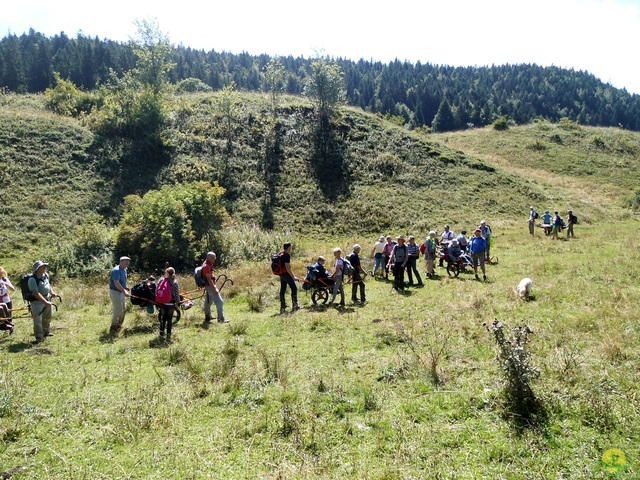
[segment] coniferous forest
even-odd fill
[[[375,61],[334,59],[343,70],[347,103],[371,112],[391,117],[411,128],[426,126],[436,133],[488,125],[502,116],[517,124],[527,124],[538,117],[554,121],[566,118],[584,125],[620,127],[640,131],[640,96],[606,84],[588,72],[529,64],[482,67],[457,67],[396,61],[387,64]],[[75,39],[61,33],[50,38],[31,29],[28,34],[5,36],[0,42],[0,88],[16,93],[38,93],[55,86],[55,73],[83,89],[92,90],[104,83],[112,71],[119,75],[136,67],[136,57],[130,44],[78,35]],[[216,91],[233,83],[240,90],[257,91],[263,87],[261,74],[271,58],[267,55],[234,54],[225,52],[197,50],[180,45],[172,47],[170,81],[176,83],[186,79],[198,79]],[[285,92],[291,94],[304,94],[305,77],[309,74],[313,59],[289,56],[280,58],[285,68]]]

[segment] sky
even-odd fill
[[[326,0],[319,2],[304,0],[211,0],[170,2],[161,0],[114,0],[96,3],[76,0],[27,0],[26,3],[13,1],[3,5],[0,17],[0,38],[10,34],[22,35],[31,28],[50,37],[61,32],[73,38],[81,33],[85,36],[124,42],[136,37],[135,20],[154,19],[173,44],[198,49],[241,53],[312,57],[317,55],[388,62],[396,60],[455,66],[478,66],[512,64],[552,65],[591,73],[606,83],[640,95],[640,66],[636,50],[640,45],[640,0],[399,0],[383,2],[379,0]]]

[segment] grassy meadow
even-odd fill
[[[153,317],[135,306],[127,313],[125,332],[113,341],[106,335],[111,315],[106,285],[62,280],[58,286],[64,299],[52,323],[55,336],[34,347],[29,319],[17,319],[15,335],[0,336],[0,441],[3,478],[329,478],[589,479],[612,478],[600,459],[612,447],[627,453],[627,469],[618,471],[616,478],[636,478],[640,425],[638,390],[640,325],[638,311],[640,248],[636,221],[618,222],[605,243],[599,225],[578,224],[575,239],[554,241],[538,232],[531,238],[524,223],[494,227],[497,264],[487,267],[488,283],[475,282],[471,273],[450,278],[439,268],[440,277],[403,295],[393,294],[390,283],[366,279],[368,304],[354,307],[348,299],[345,310],[313,306],[307,293],[299,296],[304,308],[294,314],[279,315],[278,283],[266,264],[246,265],[226,272],[236,283],[223,289],[230,324],[203,328],[200,305],[185,312],[169,345],[159,339]],[[504,378],[496,360],[497,345],[482,323],[502,320],[508,328],[528,324],[534,332],[528,348],[540,375],[531,385],[544,408],[545,418],[528,427],[509,416],[502,392]],[[294,245],[294,270],[299,276],[317,254],[329,255],[334,242],[301,240]],[[514,288],[524,275],[534,279],[533,299],[519,301]],[[368,251],[375,238],[341,238],[343,249],[357,241]],[[181,279],[184,289],[194,287],[189,277]]]
[[[344,310],[312,305],[309,294],[300,291],[301,311],[279,315],[279,279],[271,274],[267,258],[259,264],[238,260],[222,271],[235,281],[222,290],[229,324],[204,327],[200,298],[175,327],[170,344],[160,339],[155,317],[131,305],[121,336],[107,336],[111,315],[106,268],[88,277],[54,274],[53,283],[64,298],[52,322],[54,336],[34,346],[30,318],[17,318],[15,333],[0,332],[0,478],[25,479],[246,479],[366,478],[371,479],[638,479],[640,434],[640,316],[638,312],[640,249],[638,218],[629,201],[640,182],[640,133],[544,122],[499,131],[489,128],[430,135],[405,129],[378,116],[345,106],[335,119],[332,166],[319,169],[314,145],[314,115],[308,100],[284,97],[275,131],[262,95],[243,93],[230,155],[213,93],[172,97],[169,133],[172,149],[162,163],[141,164],[126,142],[96,137],[84,120],[61,117],[45,110],[42,96],[0,95],[0,157],[5,213],[0,219],[3,264],[15,284],[36,258],[77,261],[69,246],[97,227],[106,246],[118,223],[123,195],[204,178],[224,182],[231,221],[229,239],[249,259],[255,246],[271,245],[273,238],[294,240],[293,269],[301,278],[320,253],[329,259],[335,245],[347,252],[359,242],[365,258],[380,234],[414,234],[421,242],[429,230],[450,223],[456,233],[485,219],[493,227],[495,264],[487,267],[488,283],[476,282],[470,272],[451,279],[442,268],[439,278],[399,296],[387,282],[367,278],[367,305],[352,305],[348,288]],[[516,414],[505,369],[493,334],[487,329],[497,318],[510,341],[515,327],[530,326],[529,344],[510,350],[521,361],[522,380],[530,382],[538,410],[528,423]],[[532,238],[526,224],[529,204],[541,211],[573,209],[579,218],[575,239],[552,241],[538,229]],[[515,287],[524,276],[533,278],[533,296],[528,302],[517,298]],[[618,449],[626,455],[625,464],[604,465]],[[193,278],[180,276],[183,290],[194,290]],[[150,272],[133,272],[131,284]],[[15,307],[25,305],[14,293]]]

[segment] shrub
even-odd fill
[[[210,92],[213,90],[209,85],[205,84],[202,80],[195,78],[188,78],[180,81],[177,85],[175,90],[177,94],[185,93],[206,92]]]
[[[224,241],[220,232],[227,217],[222,198],[225,189],[202,182],[193,183],[165,186],[160,190],[147,192],[142,198],[134,195],[125,198],[125,212],[116,236],[116,253],[121,254],[128,254],[135,266],[145,269],[163,269],[166,262],[179,269],[192,266],[201,253],[208,250],[217,251],[220,265],[224,263],[225,256]]]
[[[531,385],[531,381],[539,377],[540,371],[533,365],[528,347],[532,331],[529,326],[514,327],[512,337],[508,338],[504,331],[504,324],[496,319],[491,326],[485,324],[486,329],[493,335],[499,349],[497,358],[504,376],[505,383],[503,392],[506,403],[508,416],[519,425],[534,425],[546,419],[546,414],[543,404],[536,396]]]
[[[500,117],[496,119],[493,123],[493,128],[498,131],[504,131],[508,130],[509,126],[507,117],[505,116],[500,116]]]

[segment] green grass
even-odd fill
[[[635,300],[639,294],[637,221],[615,223],[616,235],[602,243],[602,230],[594,225],[577,225],[575,240],[555,242],[539,234],[530,238],[525,227],[496,228],[494,250],[500,262],[488,268],[489,283],[477,283],[467,273],[456,279],[442,278],[404,296],[392,294],[389,283],[367,280],[368,305],[340,310],[311,307],[309,297],[302,293],[303,310],[292,315],[278,315],[277,282],[266,264],[242,266],[228,273],[237,283],[224,292],[230,325],[201,328],[202,313],[198,306],[186,311],[169,346],[158,341],[152,318],[137,308],[126,315],[127,333],[112,342],[105,340],[111,310],[104,286],[60,281],[64,301],[53,322],[55,336],[37,347],[32,346],[30,320],[17,320],[16,334],[0,336],[0,441],[3,473],[24,466],[18,478],[610,478],[599,461],[608,448],[620,448],[632,466],[616,478],[636,478],[640,423],[637,391],[640,330]],[[498,318],[510,327],[527,324],[534,330],[531,353],[542,374],[532,385],[548,411],[547,423],[522,430],[506,416],[495,344],[483,325]],[[303,247],[294,250],[294,269],[299,275],[316,254],[328,255],[334,242],[301,240]],[[517,300],[515,286],[524,275],[534,280],[534,301]],[[248,298],[256,288],[269,292],[263,312],[251,310]],[[374,238],[354,237],[341,240],[343,248],[357,241],[368,249]],[[439,383],[435,384],[430,359],[445,345],[435,367]]]

